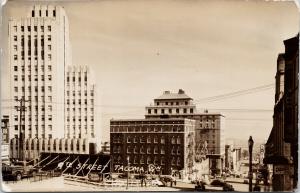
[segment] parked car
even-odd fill
[[[219,179],[217,179],[213,180],[210,184],[209,187],[217,187],[222,188],[223,191],[234,191],[234,189],[232,185],[224,181]]]
[[[38,172],[36,168],[24,161],[16,161],[10,165],[2,163],[2,170],[3,180],[9,180],[11,179],[19,181],[20,180],[25,177],[30,177],[35,176],[37,172]]]

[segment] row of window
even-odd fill
[[[174,109],[168,108],[170,109],[160,109],[160,113],[163,114],[167,113],[172,114]],[[152,112],[152,110],[153,110],[154,114],[157,114],[158,113],[158,109],[154,109],[148,109],[148,114],[151,114]],[[194,111],[193,108],[190,108],[189,110],[189,114],[190,112],[191,114],[195,112]],[[178,107],[176,110],[176,114],[179,114],[180,113],[180,109]],[[183,113],[187,113],[188,111],[187,107],[186,109],[185,107],[183,110]]]
[[[43,32],[44,32],[45,27],[47,28],[48,32],[51,32],[52,29],[50,25],[46,26],[39,26],[40,27],[40,31]],[[26,28],[28,32],[31,32],[32,26],[27,26],[27,28],[24,27],[26,26],[20,26],[21,32],[25,32],[24,31]],[[38,30],[38,26],[34,26],[33,27],[34,32],[37,32]],[[17,28],[18,29],[16,25],[14,27],[13,25],[14,32],[17,32]]]
[[[49,57],[47,57],[48,61],[51,61],[52,59],[52,55],[50,54],[46,55]],[[17,61],[18,59],[18,55],[14,55],[14,60]],[[44,60],[44,55],[44,54],[40,56],[42,56],[41,59]],[[21,59],[24,60],[24,55],[23,56],[22,54]],[[29,55],[28,60],[31,60],[31,56],[30,57]],[[37,57],[35,57],[35,60],[37,60]]]
[[[160,157],[160,160],[156,155],[153,159],[151,156],[147,156],[146,160],[142,155],[141,158],[139,158],[136,156],[130,157],[132,156],[128,156],[130,165],[131,164],[148,164],[161,165],[165,165],[166,163],[165,157],[164,156]],[[174,166],[176,165],[179,166],[181,165],[181,158],[179,157],[172,157],[171,161],[171,165]],[[118,156],[114,161],[114,163],[119,164],[123,164],[123,161],[121,156]]]
[[[95,108],[90,108],[90,110],[93,114],[94,109]],[[78,109],[79,113],[81,113],[81,107],[80,109],[79,107]],[[72,108],[73,112],[76,111],[76,108]],[[84,109],[85,112],[87,112],[87,108],[83,108],[82,109]],[[70,110],[70,108],[67,108],[68,113]]]
[[[92,90],[90,90],[90,96],[94,96],[94,91]],[[79,90],[78,92],[78,96],[81,96],[81,92],[83,91]],[[84,90],[84,96],[87,96],[87,92],[88,91]],[[74,91],[72,91],[72,95],[75,96],[76,94],[76,92]],[[70,96],[70,91],[65,92],[67,93],[67,96]]]
[[[35,56],[39,55],[37,53],[37,40],[35,40],[34,43],[34,52],[33,52]],[[29,39],[28,44],[28,54],[30,57],[31,53],[31,42]],[[13,45],[13,48],[16,53],[18,51],[18,47],[17,45]],[[44,44],[42,44],[41,53],[41,55],[44,55]],[[25,53],[24,51],[24,47],[21,47],[21,54],[23,57]],[[52,50],[52,46],[50,44],[46,47],[48,47],[48,51],[51,51]]]
[[[32,17],[38,16],[36,12],[34,11],[36,10],[32,10]],[[46,17],[50,16],[51,13],[49,13],[49,10],[46,10]],[[56,10],[53,10],[52,13],[53,15],[51,16],[56,17]],[[41,18],[42,14],[42,12],[40,9],[39,11],[39,15]]]
[[[20,77],[18,75],[14,75],[14,81],[18,81],[18,77]],[[38,81],[38,75],[34,75],[34,81]],[[43,75],[42,74],[40,80],[43,81],[45,80],[45,76]],[[25,75],[21,75],[21,80],[24,81],[25,81]],[[48,80],[51,81],[52,79],[52,75],[48,75]],[[31,81],[31,75],[28,75],[28,81]]]
[[[21,46],[24,47],[24,35],[21,35]],[[50,41],[52,40],[52,36],[51,35],[47,35],[47,40]],[[14,41],[18,41],[18,36],[16,35],[14,35],[13,38]],[[45,42],[44,41],[44,35],[41,35],[41,43]],[[35,35],[33,36],[35,41],[36,40],[38,39],[37,35]],[[32,40],[31,39],[32,36],[30,35],[28,35],[28,40]],[[42,46],[44,45],[43,43]]]
[[[77,120],[80,121],[81,121],[81,117],[86,123],[87,121],[87,116],[84,117],[84,120],[80,115]],[[69,122],[70,121],[70,117],[68,115],[67,117],[67,121]],[[90,121],[94,121],[93,115],[92,117],[91,115]],[[74,116],[72,120],[75,121],[76,121],[76,119]]]
[[[52,66],[50,65],[48,65],[48,72],[51,72],[52,70]],[[25,67],[23,64],[21,67],[21,71],[24,72],[25,71]],[[38,66],[36,65],[35,64],[34,68],[37,73],[38,70]],[[14,66],[14,71],[17,72],[18,70],[18,66]],[[28,71],[31,71],[31,65],[28,65]],[[41,70],[44,71],[44,65],[41,65]]]
[[[45,87],[43,86],[40,87],[40,89],[38,89],[38,86],[34,86],[34,91],[39,92],[45,92]],[[48,86],[47,89],[48,87],[48,92],[52,92],[52,86]],[[23,86],[21,87],[20,87],[22,92],[25,92],[25,87]],[[18,92],[19,88],[18,90],[18,87],[14,87],[14,91],[17,92]],[[31,91],[31,86],[28,86],[28,90]]]
[[[92,105],[94,104],[94,99],[90,99],[91,106]],[[83,99],[79,99],[78,102],[79,105],[81,105],[81,101],[83,101]],[[73,99],[72,101],[72,105],[73,103],[75,106],[76,101],[75,103],[75,99]],[[84,99],[84,104],[87,105],[87,99]],[[67,103],[69,106],[70,102],[70,99],[67,99]]]
[[[166,142],[166,140],[164,136],[159,137],[155,136],[152,139],[151,136],[146,136],[148,137],[142,136],[137,136],[131,137],[133,136],[128,136],[127,139],[127,143],[139,143],[156,143],[160,142],[161,144],[165,144]],[[171,144],[180,144],[182,143],[181,139],[182,140],[180,136],[173,136],[169,139],[171,139]],[[113,139],[113,143],[121,143],[122,141],[122,140],[121,136],[114,136]]]
[[[173,106],[174,105],[178,105],[176,106],[181,105],[187,105],[190,103],[187,101],[182,102],[176,101],[178,102],[171,102],[168,101],[164,102],[156,102],[156,106],[164,105],[168,106],[169,105]]]
[[[87,76],[85,72],[84,81],[87,82]],[[70,78],[71,77],[67,76],[67,82],[70,82]],[[76,80],[76,78],[74,77],[72,77],[72,81],[75,82]],[[78,79],[79,82],[81,82],[81,76],[79,76]]]
[[[18,131],[19,127],[19,125],[14,125],[14,130],[17,131]],[[48,130],[51,131],[52,131],[52,126],[50,123],[48,126]],[[32,125],[28,125],[28,130],[31,131],[32,129]],[[44,130],[45,129],[45,125],[42,124],[40,127],[41,128]],[[33,126],[35,127],[36,131],[37,133],[38,131],[38,127],[39,129],[38,125]],[[25,129],[25,127],[26,126],[22,125],[22,128]]]
[[[34,101],[37,102],[45,102],[45,96],[39,96],[41,97],[41,101],[38,100],[38,96],[34,96]],[[52,102],[52,96],[48,96],[48,102]],[[48,105],[48,110],[52,111],[50,110],[52,110],[52,105]],[[17,101],[18,101],[18,96],[14,96],[14,100]],[[32,102],[32,100],[31,96],[28,96],[28,100]],[[41,107],[44,108],[43,104]],[[36,107],[37,109],[37,106]]]
[[[17,121],[18,121],[19,117],[18,115],[14,115],[14,120]],[[42,115],[40,116],[42,121],[46,120],[45,119],[45,115]],[[51,121],[52,121],[52,115],[48,115],[48,120]],[[31,115],[28,115],[28,120],[31,121],[32,119]],[[38,115],[35,115],[35,120],[38,121]],[[25,120],[24,116],[23,119],[24,120]]]
[[[184,128],[182,127],[175,127],[177,126],[171,127],[154,127],[156,128],[150,127],[125,127],[127,126],[120,127],[111,125],[111,132],[145,132],[143,133],[150,132],[159,132],[157,133],[166,132],[183,132],[184,130]]]

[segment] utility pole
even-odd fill
[[[21,99],[17,100],[20,102],[20,107],[19,105],[18,111],[20,112],[19,116],[19,130],[18,147],[18,158],[20,161],[24,161],[24,150],[25,132],[25,124],[23,120],[23,118],[25,115],[26,106],[25,108],[25,102],[29,102],[25,100],[24,96],[22,96]]]

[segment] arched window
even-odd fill
[[[181,164],[181,160],[178,156],[177,161],[177,165],[180,166]]]
[[[142,156],[140,160],[140,164],[144,164],[144,156]]]

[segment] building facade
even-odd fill
[[[195,120],[179,118],[173,119],[145,119],[123,120],[111,120],[110,125],[110,141],[112,165],[114,172],[123,172],[125,167],[132,166],[131,172],[138,173],[144,172],[148,173],[169,175],[176,174],[181,177],[191,177],[193,174],[194,159]]]
[[[64,87],[65,67],[70,63],[69,30],[68,19],[63,8],[59,6],[45,5],[34,5],[28,13],[28,17],[17,19],[11,19],[9,22],[9,44],[8,48],[9,52],[9,61],[11,72],[11,92],[12,104],[11,119],[10,138],[18,137],[23,132],[25,138],[63,138],[64,119]],[[19,99],[26,101],[23,109],[24,113],[22,118],[19,117],[20,104]]]
[[[9,129],[10,125],[9,120],[9,116],[7,115],[3,115],[1,119],[1,135],[2,140],[1,143],[1,158],[2,162],[10,160],[9,159]]]
[[[154,104],[146,107],[146,111],[145,118],[148,119],[185,118],[196,120],[195,135],[195,147],[196,161],[200,161],[199,159],[203,153],[201,151],[203,145],[206,141],[207,155],[210,159],[211,174],[217,173],[221,173],[224,164],[225,146],[225,117],[220,113],[211,113],[206,110],[202,113],[197,112],[196,106],[193,102],[192,98],[185,94],[184,90],[179,89],[178,93],[173,93],[169,91],[164,91],[162,95],[154,99]]]
[[[284,41],[285,47],[285,53],[278,56],[277,65],[275,97],[275,101],[273,119],[273,126],[267,142],[265,146],[265,154],[264,163],[271,165],[273,173],[272,180],[273,191],[290,191],[297,187],[298,153],[297,154],[298,146],[298,85],[299,41],[299,36],[295,37]]]
[[[87,66],[72,66],[68,66],[66,74],[65,99],[65,138],[96,138],[96,125],[95,116],[96,109],[95,100],[96,96],[95,89],[95,85],[90,75],[89,70]],[[100,137],[99,134],[97,137]]]

